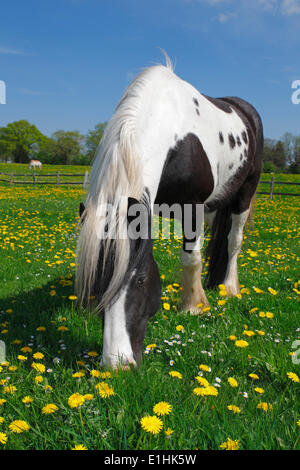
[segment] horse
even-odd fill
[[[160,272],[154,258],[150,226],[153,221],[154,205],[159,204],[202,205],[205,219],[211,231],[211,239],[208,247],[209,265],[206,286],[211,289],[223,283],[228,296],[240,294],[237,261],[243,238],[243,229],[249,214],[261,173],[263,145],[263,131],[262,120],[254,107],[242,99],[235,97],[213,98],[201,93],[193,86],[175,74],[171,61],[167,58],[166,65],[155,65],[143,70],[127,88],[106,127],[92,166],[89,191],[85,203],[80,203],[80,232],[77,245],[77,268],[75,285],[79,302],[84,304],[94,298],[103,317],[103,345],[101,365],[110,368],[138,367],[141,361],[144,339],[148,323],[159,308],[161,292]],[[201,279],[203,259],[198,235],[189,238],[183,229],[183,245],[181,255],[183,270],[183,283],[182,304],[183,310],[192,314],[203,314],[208,303]],[[142,208],[139,223],[146,226],[146,236],[130,237],[130,227],[136,220],[136,207]],[[116,228],[120,236],[115,236]]]
[[[41,169],[42,167],[42,163],[40,161],[36,160],[30,160],[28,167],[30,169],[38,168]]]

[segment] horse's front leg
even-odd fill
[[[183,267],[183,289],[182,300],[183,308],[186,312],[190,312],[191,314],[196,315],[203,313],[202,310],[209,305],[201,282],[202,262],[201,250],[197,246],[197,241],[194,247],[196,249],[187,250],[184,243],[181,255],[181,260]]]

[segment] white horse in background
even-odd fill
[[[28,165],[29,169],[39,168],[40,170],[42,167],[42,163],[40,161],[36,160],[31,160]]]

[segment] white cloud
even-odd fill
[[[225,23],[232,19],[237,18],[237,13],[220,13],[218,17],[218,21],[221,23]]]
[[[14,48],[7,47],[3,46],[0,46],[0,54],[12,54],[14,55],[23,54],[23,52]]]
[[[281,11],[283,15],[290,16],[296,14],[300,14],[300,0],[283,0],[282,3],[281,7]]]

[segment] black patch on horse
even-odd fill
[[[194,133],[189,133],[182,139],[177,141],[177,145],[169,150],[167,156],[162,173],[156,197],[155,203],[160,204],[165,203],[171,205],[175,203],[183,204],[192,201],[199,203],[203,203],[213,191],[214,187],[214,180],[209,160],[203,147],[198,137]]]
[[[218,108],[226,113],[232,113],[232,110],[228,103],[227,103],[221,98],[213,98],[206,95],[203,95],[203,96]]]
[[[236,139],[237,145],[240,147],[242,144],[241,140],[239,136],[237,136]]]
[[[242,138],[245,144],[249,143],[248,142],[248,138],[247,135],[245,131],[243,131],[242,134]]]
[[[195,104],[198,108],[199,104],[199,103],[197,99],[195,98],[193,98],[194,105]]]
[[[221,144],[224,144],[224,137],[222,132],[220,130],[219,135],[219,140]]]
[[[228,136],[229,144],[231,149],[234,149],[236,145],[236,142],[234,137],[232,133],[231,132]]]
[[[195,108],[195,110],[198,116],[200,116],[200,113],[198,108]]]

